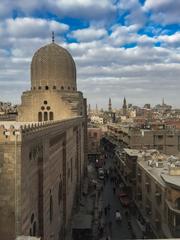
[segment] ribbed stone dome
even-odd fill
[[[65,49],[54,43],[52,43],[43,47],[36,51],[32,59],[31,66],[31,83],[32,89],[47,89],[45,90],[52,89],[67,90],[72,91],[76,90],[76,69],[74,61],[72,57],[69,52]]]

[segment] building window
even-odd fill
[[[40,91],[41,87],[41,86],[39,86],[38,88]]]
[[[32,158],[32,152],[30,150],[29,155],[29,160],[33,159]]]
[[[39,112],[38,115],[38,121],[41,122],[42,122],[42,112]]]
[[[56,86],[53,86],[53,89],[56,89]]]
[[[48,102],[45,100],[44,99],[44,103],[46,106]]]
[[[50,203],[49,208],[50,216],[49,214],[50,222],[51,224],[53,217],[53,200],[52,195],[50,190]]]
[[[41,110],[44,110],[46,108],[43,106],[42,105]]]
[[[47,86],[45,86],[45,90],[48,90],[50,88]]]
[[[54,116],[53,112],[50,112],[49,114],[49,118],[50,120],[54,120]]]
[[[177,198],[175,202],[176,208],[176,209],[180,210],[180,198]]]
[[[150,180],[147,176],[146,178],[146,182],[145,182],[147,193],[150,193],[151,191],[151,187]]]
[[[159,150],[163,150],[163,145],[158,145],[157,148]]]
[[[65,87],[61,86],[61,90],[64,90],[64,88]]]
[[[44,121],[48,121],[48,113],[46,112],[44,112]]]
[[[33,236],[36,236],[36,222],[34,222],[33,225]]]
[[[59,206],[62,199],[62,181],[60,176],[59,188],[58,191],[58,200]]]
[[[31,216],[31,225],[33,223],[34,219],[34,212]]]
[[[46,109],[49,110],[50,110],[50,106],[47,106]]]
[[[72,183],[73,175],[73,162],[72,161],[73,159],[71,157],[71,181]]]
[[[70,168],[68,168],[68,180],[70,177]]]
[[[97,139],[97,133],[95,131],[93,135],[95,139],[96,137]]]

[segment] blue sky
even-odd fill
[[[146,103],[157,104],[164,97],[166,102],[171,104],[176,107],[180,107],[180,100],[179,96],[180,86],[180,0],[103,0],[99,1],[95,0],[20,0],[1,0],[0,13],[0,101],[5,100],[20,103],[21,92],[30,89],[30,63],[35,50],[51,41],[51,32],[54,31],[56,36],[56,42],[70,51],[75,60],[77,68],[77,77],[78,89],[82,91],[94,108],[96,103],[100,107],[106,107],[108,103],[108,98],[111,97],[113,106],[117,108],[122,106],[123,97],[126,96],[128,103],[133,103],[137,105],[142,105]]]

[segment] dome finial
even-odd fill
[[[52,31],[52,43],[54,43],[55,39],[54,31]]]

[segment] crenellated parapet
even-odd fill
[[[11,125],[7,127],[6,125],[0,125],[0,142],[13,141],[21,141],[21,129],[17,128],[15,125]]]
[[[31,134],[36,133],[43,130],[48,128],[48,129],[52,127],[53,128],[59,125],[60,124],[66,126],[72,124],[70,123],[74,124],[77,120],[79,122],[81,118],[83,122],[83,117],[79,116],[79,117],[70,118],[65,120],[52,121],[27,123],[21,122],[14,122],[10,124],[10,122],[3,122],[1,126],[0,124],[0,142],[13,141],[21,141],[22,137],[22,136]]]

